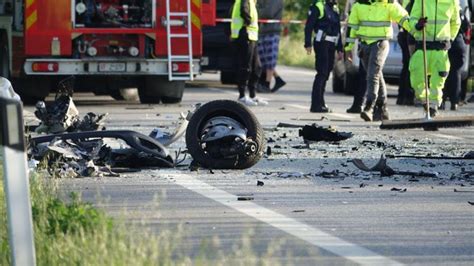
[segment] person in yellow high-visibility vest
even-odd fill
[[[384,120],[388,120],[389,116],[387,108],[387,92],[382,70],[389,52],[389,41],[393,36],[392,22],[396,22],[410,32],[411,26],[408,13],[401,5],[396,2],[389,3],[388,0],[372,0],[367,3],[356,3],[352,8],[348,21],[348,26],[351,28],[349,42],[357,37],[361,42],[361,47],[360,52],[364,67],[367,71],[367,91],[366,104],[364,109],[360,116],[366,121],[372,121],[375,117],[379,117]],[[345,49],[351,59],[351,54],[352,44],[348,44]],[[373,113],[376,106],[378,111]]]
[[[259,32],[258,21],[258,12],[256,6],[256,0],[235,0],[232,11],[231,32],[231,37],[236,47],[236,56],[238,68],[237,77],[237,84],[239,92],[239,101],[244,104],[249,106],[266,105],[269,103],[256,97],[256,87],[260,76],[261,68],[257,48],[257,44]],[[245,92],[248,87],[250,97],[245,96]]]
[[[459,15],[459,0],[415,0],[410,14],[415,28],[412,33],[416,41],[416,51],[411,57],[409,66],[411,83],[415,91],[415,96],[423,102],[426,96],[425,87],[425,77],[423,52],[422,48],[423,28],[425,32],[427,51],[426,50],[427,66],[427,73],[429,77],[429,92],[430,106],[424,105],[425,111],[429,111],[432,117],[436,116],[438,107],[442,101],[442,90],[450,69],[450,62],[448,56],[448,52],[451,43],[455,38],[457,34],[461,23]],[[425,15],[422,14],[423,2],[425,6]]]

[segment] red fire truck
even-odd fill
[[[119,100],[121,89],[137,86],[141,103],[172,103],[181,101],[185,81],[192,80],[195,75],[200,73],[200,61],[202,54],[202,27],[206,25],[215,25],[215,0],[0,0],[0,75],[11,79],[24,102],[34,102],[46,96],[60,80],[72,75],[76,77],[74,86],[76,91],[92,91],[97,94],[109,94]]]

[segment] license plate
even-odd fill
[[[99,66],[99,71],[102,72],[125,72],[126,70],[126,63],[100,63]]]

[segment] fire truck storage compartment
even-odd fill
[[[75,18],[74,24],[76,28],[151,28],[153,24],[153,13],[154,1],[150,0],[75,0],[74,10]]]

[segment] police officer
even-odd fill
[[[258,12],[256,6],[256,0],[235,0],[232,11],[231,32],[231,37],[236,45],[238,70],[237,75],[237,84],[239,92],[239,101],[244,104],[249,106],[266,105],[269,103],[256,97],[256,88],[259,78],[261,72],[261,68],[257,50],[257,44],[259,32],[258,23]],[[250,97],[245,96],[245,92],[248,87]]]
[[[315,66],[317,73],[313,83],[311,105],[310,112],[321,113],[325,113],[330,112],[329,108],[325,105],[324,94],[327,81],[334,64],[334,60],[336,48],[338,52],[338,56],[342,56],[342,43],[340,39],[340,18],[337,9],[337,0],[316,0],[310,7],[305,27],[305,42],[304,46],[309,56],[314,48],[316,61]],[[315,34],[314,40],[312,44],[313,31]]]
[[[415,96],[423,102],[426,96],[425,89],[424,57],[422,47],[423,28],[425,30],[426,44],[427,73],[429,76],[430,88],[428,96],[430,100],[430,106],[424,105],[425,111],[430,113],[432,117],[436,116],[438,107],[442,101],[442,90],[450,69],[450,64],[448,56],[448,51],[450,44],[455,38],[458,33],[461,23],[459,14],[460,9],[458,0],[415,0],[410,15],[414,21],[413,25],[416,30],[412,31],[416,43],[415,47],[416,51],[411,57],[409,66],[411,83],[415,91]],[[424,17],[421,13],[425,9]],[[421,6],[424,1],[425,7]]]
[[[361,48],[362,62],[367,72],[367,87],[366,104],[364,109],[360,116],[366,121],[372,121],[375,117],[379,117],[384,120],[388,120],[389,116],[387,108],[387,92],[382,70],[389,52],[389,44],[388,40],[393,36],[392,22],[396,22],[407,30],[411,30],[408,13],[398,3],[394,2],[389,3],[388,0],[371,0],[371,5],[365,5],[356,3],[352,8],[347,25],[351,28],[351,38],[359,38],[361,42]],[[353,45],[349,44],[346,49],[349,58],[351,58],[351,51]],[[373,112],[376,105],[380,112]]]

